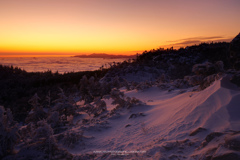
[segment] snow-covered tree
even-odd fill
[[[117,89],[121,87],[121,82],[120,84],[119,77],[117,76],[115,76],[112,81],[112,83],[113,87],[117,88]]]
[[[60,89],[60,93],[58,94],[59,98],[54,101],[56,103],[54,107],[53,108],[54,111],[58,111],[60,115],[64,115],[63,114],[67,116],[70,115],[75,115],[76,106],[75,105],[71,103],[71,99],[68,98],[65,94],[63,90],[64,89],[58,88]]]
[[[19,141],[20,137],[18,133],[18,128],[16,123],[13,119],[12,113],[10,109],[7,109],[7,112],[3,106],[0,106],[0,158],[2,158],[7,155],[13,153],[14,147],[17,143]]]
[[[126,79],[124,79],[123,84],[124,88],[125,86],[128,91],[131,89],[130,86],[130,85]]]
[[[151,85],[153,85],[151,81],[146,81],[139,83],[136,87],[137,90],[144,90],[149,88],[153,86]]]
[[[143,105],[145,105],[145,103],[144,103],[138,99],[134,97],[130,98],[132,97],[127,97],[126,100],[126,106],[128,109],[134,106]]]
[[[37,93],[35,93],[34,96],[31,97],[31,99],[29,99],[28,103],[33,106],[33,110],[37,110],[42,109],[42,107],[39,102],[40,99]]]
[[[92,113],[96,116],[100,115],[101,113],[107,110],[106,102],[99,97],[98,97],[94,99],[94,104],[97,106],[93,108]]]
[[[79,142],[83,143],[81,144],[84,145],[83,140],[83,133],[85,132],[81,131],[79,132],[67,132],[64,136],[63,140],[63,144],[67,146],[67,147],[74,148],[76,144],[80,143]]]
[[[95,98],[94,97],[100,96],[101,94],[101,85],[97,80],[96,82],[94,77],[91,77],[89,80],[89,84],[87,88],[88,88],[88,93],[91,97],[92,98],[91,101]]]
[[[208,62],[206,62],[202,64],[195,64],[192,69],[192,73],[193,72],[197,75],[207,75],[205,76],[213,74],[216,72],[216,68],[215,67],[212,63]]]
[[[33,108],[32,109],[27,117],[25,121],[28,123],[31,122],[38,122],[38,121],[46,118],[47,117],[47,113],[44,111],[42,106],[39,102],[40,98],[38,96],[36,92],[35,95],[27,102],[32,105]]]
[[[84,107],[86,113],[87,113],[90,117],[93,111],[94,107],[94,106],[89,103],[87,104],[85,104]]]
[[[106,95],[110,93],[111,89],[111,84],[107,82],[103,81],[101,84],[101,95]]]
[[[52,113],[48,116],[47,121],[51,126],[53,128],[54,128],[60,125],[61,121],[60,123],[60,116],[58,111],[52,111],[54,112],[50,112]]]
[[[41,139],[49,139],[53,134],[53,130],[49,124],[44,120],[42,120],[37,123],[37,127],[36,130],[33,131],[33,142],[39,141],[40,140],[41,142]]]
[[[121,108],[125,107],[125,103],[126,101],[124,99],[124,93],[119,90],[115,88],[113,88],[110,94],[110,95],[113,100],[112,104],[115,105],[117,105],[117,108]]]
[[[55,139],[53,135],[53,130],[49,124],[44,120],[37,122],[37,124],[30,123],[32,124],[30,126],[29,124],[26,128],[28,135],[27,135],[30,140],[25,143],[18,153],[17,153],[13,159],[72,159],[72,156],[65,150],[59,148]]]

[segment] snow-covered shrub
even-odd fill
[[[95,97],[101,96],[105,94],[108,94],[110,91],[111,86],[110,86],[108,82],[107,84],[104,80],[102,84],[93,77],[93,76],[89,78],[89,81],[85,75],[84,75],[82,79],[81,79],[79,84],[80,86],[80,90],[81,100],[84,100],[85,102],[85,104],[90,103],[94,100]]]
[[[183,79],[178,79],[174,80],[174,81],[172,85],[177,88],[185,88],[189,87],[188,81]]]
[[[132,73],[136,70],[133,68],[134,67],[130,65],[126,67],[125,66],[124,71],[126,73]]]
[[[136,87],[137,90],[144,90],[149,88],[152,87],[152,83],[148,81],[143,82],[139,83]]]
[[[37,124],[37,128],[34,130],[32,134],[33,134],[33,138],[32,141],[34,142],[38,141],[42,141],[42,139],[46,140],[50,138],[53,134],[53,130],[49,124],[44,120],[40,121]]]
[[[69,123],[67,121],[67,116],[64,114],[60,116],[60,122],[65,125],[65,124]]]
[[[90,95],[89,94],[82,96],[84,98],[81,100],[84,100],[85,104],[90,103],[93,101],[93,97]]]
[[[214,64],[217,71],[218,72],[224,72],[224,63],[222,61],[218,61]]]
[[[30,100],[29,99],[28,103],[33,106],[33,110],[37,110],[38,108],[42,108],[42,107],[39,102],[40,99],[37,93],[35,93],[34,96],[32,96]]]
[[[176,80],[166,83],[161,83],[161,82],[157,84],[157,87],[163,90],[168,90],[169,92],[177,88],[181,88],[180,89],[189,87],[189,85],[188,80],[184,79],[176,79]]]
[[[97,98],[95,98],[94,103],[96,106],[97,107],[93,108],[93,112],[92,112],[95,116],[99,115],[103,112],[107,110],[106,102],[99,97]]]
[[[33,136],[32,132],[34,131],[36,127],[35,128],[35,124],[34,124],[31,122],[29,123],[25,126],[24,126],[19,129],[19,133],[21,138],[21,141],[22,139],[24,143],[27,144],[31,141]]]
[[[112,83],[113,87],[117,88],[117,89],[121,87],[120,80],[119,82],[119,77],[117,76],[115,76],[112,81]]]
[[[203,82],[200,86],[200,89],[204,89],[208,87],[215,81],[221,78],[223,76],[220,74],[212,74],[214,75],[210,75],[204,78]]]
[[[60,115],[64,115],[63,114],[67,116],[70,115],[75,115],[76,106],[73,104],[72,104],[70,99],[65,95],[64,91],[60,88],[60,93],[58,94],[59,98],[58,99],[54,101],[56,103],[53,109],[54,111],[58,111]]]
[[[127,80],[124,79],[123,83],[122,84],[125,88],[126,86],[126,88],[128,91],[131,90],[130,85]]]
[[[48,125],[46,121],[42,120],[43,121],[40,121],[36,124],[32,124],[26,127],[30,136],[28,138],[30,139],[20,150],[17,154],[14,159],[23,159],[21,160],[28,159],[70,159],[72,158],[70,154],[65,150],[58,148],[58,145],[53,135],[53,130],[49,124]]]
[[[114,105],[118,105],[115,107],[119,108],[121,108],[125,107],[126,101],[124,99],[124,93],[119,90],[115,88],[113,88],[110,94],[110,95],[113,100],[112,104]]]
[[[76,144],[79,144],[77,143],[82,142],[83,146],[84,145],[83,140],[83,133],[85,132],[81,131],[79,133],[73,132],[68,132],[64,135],[63,140],[63,144],[67,146],[67,147],[74,148]]]
[[[101,84],[101,95],[106,95],[110,93],[111,89],[111,84],[107,82],[103,81]]]
[[[132,97],[127,97],[126,100],[126,106],[128,109],[134,106],[143,105],[145,105],[145,103],[134,97],[130,98]]]
[[[110,93],[111,98],[114,99],[123,98],[124,96],[124,92],[121,92],[119,89],[113,88]]]
[[[189,83],[189,84],[193,86],[198,85],[200,85],[200,89],[203,89],[209,86],[210,86],[211,83],[217,79],[219,79],[220,74],[216,74],[219,73],[224,72],[224,65],[222,61],[218,61],[214,64],[207,62],[203,64],[195,64],[192,69],[192,73],[193,72],[197,75],[193,76],[186,76],[185,78]]]
[[[53,130],[49,124],[44,120],[42,120],[35,123],[30,123],[26,126],[22,127],[20,131],[21,135],[21,136],[26,144],[29,144],[39,142],[45,141],[53,135]]]
[[[144,103],[138,99],[134,97],[130,98],[132,97],[125,97],[124,93],[119,90],[115,88],[113,88],[111,92],[111,95],[110,95],[113,100],[112,104],[115,105],[117,105],[116,108],[122,108],[127,107],[125,108],[130,108],[137,105],[142,105],[146,104]]]
[[[38,96],[36,92],[35,95],[27,102],[32,105],[33,108],[32,109],[28,116],[27,116],[25,121],[28,123],[31,122],[37,122],[41,120],[46,118],[47,117],[47,113],[44,111],[42,106],[39,102],[40,98]]]
[[[3,106],[0,106],[0,158],[1,158],[9,154],[12,154],[14,149],[14,147],[17,143],[18,142],[20,137],[18,133],[18,128],[16,122],[14,122],[13,118],[12,113],[9,108],[8,110],[7,108],[7,112]]]
[[[200,75],[196,75],[192,76],[186,76],[185,75],[184,80],[188,81],[189,85],[190,85],[194,86],[199,85],[203,83],[204,76]]]
[[[57,160],[68,160],[73,159],[73,157],[68,151],[64,149],[60,149],[55,142],[54,139],[50,139],[42,143],[42,142],[30,144],[21,148],[20,151],[11,159],[24,160]]]
[[[85,104],[83,108],[84,108],[85,112],[90,116],[91,115],[94,108],[94,106],[89,103],[87,104]]]
[[[139,83],[135,81],[134,81],[130,83],[130,90],[132,90],[136,88],[136,87]]]
[[[212,63],[208,62],[207,62],[203,64],[195,64],[192,69],[192,73],[193,72],[197,75],[207,75],[205,76],[213,74],[216,72],[216,68],[215,67]]]
[[[51,150],[52,147],[56,146],[56,142],[54,137],[53,136],[53,130],[51,126],[44,120],[40,120],[42,121],[37,122],[37,124],[30,123],[24,128],[21,131],[22,136],[25,136],[23,137],[25,144],[26,148],[28,145],[35,146],[41,145],[43,143],[46,145],[45,148],[42,148],[43,150],[48,149],[46,150]],[[53,152],[52,150],[51,152]]]
[[[163,74],[156,80],[160,83],[166,83],[170,81],[170,77],[168,75],[164,74]]]
[[[161,82],[157,84],[157,87],[161,89],[165,90],[170,88],[170,84],[168,83],[161,83]]]
[[[93,76],[91,77],[90,77],[87,88],[88,89],[88,93],[91,97],[93,101],[94,97],[99,96],[101,93],[101,85],[98,80],[97,82]]]
[[[96,98],[95,98],[93,103],[92,104],[88,103],[89,104],[84,105],[83,109],[90,117],[93,113],[94,116],[98,116],[99,115],[103,112],[107,110],[106,102],[99,97],[98,97]]]

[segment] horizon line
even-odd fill
[[[77,54],[70,54],[72,55],[66,54],[48,54],[50,55],[46,54],[43,55],[39,54],[33,54],[35,55],[25,54],[21,55],[19,54],[5,55],[1,55],[1,52],[0,54],[0,58],[9,58],[13,57],[11,58],[22,57],[34,57],[32,58],[37,57],[71,57],[85,55],[100,54],[104,54],[112,56],[112,55],[115,56],[133,56],[137,54],[138,53],[132,54],[116,54],[100,53],[93,53],[85,54],[87,53],[83,54],[85,53]]]

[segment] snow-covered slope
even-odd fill
[[[199,92],[191,92],[191,89],[181,94],[181,90],[175,90],[170,92],[161,90],[157,87],[153,87],[143,91],[124,91],[127,96],[131,97],[135,97],[145,102],[147,105],[136,106],[130,109],[124,109],[118,110],[117,115],[112,117],[99,119],[98,123],[90,127],[86,125],[84,134],[86,137],[84,141],[85,145],[84,149],[79,149],[83,147],[77,146],[69,151],[75,154],[95,154],[95,158],[104,159],[124,158],[125,159],[130,158],[137,159],[141,158],[146,159],[202,159],[209,157],[211,158],[228,155],[230,153],[237,157],[238,153],[225,145],[226,139],[234,135],[238,137],[235,143],[239,143],[239,133],[235,132],[240,130],[240,91],[238,87],[229,82],[229,77],[226,76],[221,79],[214,82],[211,86],[204,90]],[[222,150],[219,155],[219,146],[226,146],[220,149]],[[74,131],[80,128],[73,128]],[[215,137],[219,138],[217,141]]]

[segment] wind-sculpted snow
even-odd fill
[[[83,97],[79,98],[68,95],[60,88],[57,100],[50,100],[54,102],[53,106],[47,104],[45,108],[40,102],[40,99],[36,93],[28,102],[33,106],[26,120],[27,125],[17,126],[6,125],[8,119],[12,122],[14,121],[5,116],[3,131],[7,128],[12,128],[13,133],[21,135],[17,139],[12,141],[11,152],[2,151],[6,159],[13,158],[22,159],[27,158],[54,159],[58,157],[74,159],[140,159],[203,159],[210,158],[215,159],[223,157],[239,157],[239,138],[240,119],[238,114],[240,110],[240,88],[231,82],[232,74],[222,74],[219,78],[209,84],[209,86],[203,90],[197,90],[197,86],[186,85],[187,80],[179,79],[172,81],[165,80],[166,78],[154,83],[143,82],[134,87],[121,87],[124,83],[120,82],[116,77],[114,83],[109,83],[111,90],[108,95],[102,89],[105,87],[93,78],[83,77],[79,84],[86,84],[81,87],[79,91]],[[101,93],[93,88],[94,85],[100,87]],[[12,153],[15,147],[21,149],[15,154]],[[95,99],[92,102],[88,102],[88,95]],[[100,96],[94,98],[94,94],[99,94]],[[4,116],[6,111],[2,108]],[[46,99],[49,102],[49,94]],[[167,89],[161,86],[164,84]],[[122,88],[112,88],[115,86]],[[31,153],[27,153],[28,149]]]
[[[101,159],[127,158],[138,159],[139,157],[151,159],[172,159],[176,158],[181,159],[204,159],[208,157],[216,158],[221,156],[226,157],[230,156],[237,157],[240,155],[235,150],[228,146],[229,141],[225,141],[226,137],[239,136],[240,119],[237,115],[240,110],[240,101],[237,100],[240,98],[240,89],[229,81],[227,76],[215,82],[205,90],[198,92],[192,92],[190,87],[185,93],[180,94],[178,89],[170,92],[162,90],[153,86],[146,90],[142,91],[133,90],[129,91],[123,90],[127,96],[133,96],[147,103],[142,106],[137,106],[128,111],[124,109],[115,111],[120,115],[115,119],[106,119],[110,128],[103,130],[99,133],[95,132],[87,132],[94,137],[88,144],[97,144],[97,148],[90,145],[86,149],[77,153],[82,154],[87,152]],[[118,155],[109,151],[127,151]],[[237,139],[232,138],[231,144],[239,143]],[[142,152],[138,154],[130,154],[133,150]],[[200,127],[204,128],[194,132],[196,134],[190,134]],[[220,134],[216,134],[208,135],[217,132]],[[225,150],[221,151],[222,145]]]
[[[21,143],[14,140],[12,150],[16,147],[20,148],[18,153],[4,157],[7,159],[22,159],[27,158],[54,159],[58,157],[62,158],[75,159],[140,159],[198,159],[239,158],[239,137],[240,119],[238,115],[240,108],[240,88],[230,81],[232,75],[226,74],[219,79],[213,82],[210,86],[205,89],[197,92],[195,87],[178,88],[175,83],[169,82],[168,86],[172,86],[172,90],[160,88],[155,84],[151,84],[146,88],[138,90],[137,89],[129,90],[124,87],[119,89],[113,88],[109,95],[96,98],[93,102],[85,104],[80,102],[74,103],[70,95],[69,98],[60,88],[59,96],[54,106],[47,109],[40,105],[37,93],[28,101],[33,105],[33,109],[28,115],[32,115],[40,110],[47,116],[46,121],[43,117],[38,120],[31,121],[29,118],[26,126],[19,127],[15,126],[15,130],[19,130],[18,132],[22,141]],[[70,108],[75,107],[74,115],[65,107],[59,107],[59,103],[63,106],[67,106],[71,104]],[[85,79],[80,83],[93,83],[94,79]],[[12,126],[4,125],[7,128]],[[3,116],[5,111],[3,108]]]

